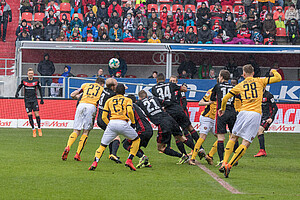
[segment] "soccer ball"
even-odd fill
[[[113,69],[119,68],[120,64],[120,61],[116,58],[111,58],[109,61],[109,67]]]

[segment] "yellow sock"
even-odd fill
[[[95,156],[95,160],[98,162],[102,156],[104,151],[105,151],[106,147],[105,147],[101,145],[100,146],[96,151]]]
[[[217,148],[218,140],[216,140],[211,149],[208,155],[211,157],[213,157],[216,152],[217,152]]]
[[[229,140],[225,148],[225,152],[223,162],[226,163],[227,163],[229,158],[232,153],[234,148],[235,142],[231,140]]]
[[[236,150],[235,153],[229,163],[232,167],[245,153],[247,149],[247,148],[246,146],[241,144]]]
[[[77,153],[80,154],[84,147],[87,141],[88,137],[88,136],[83,134],[80,139],[78,146]]]
[[[197,156],[198,152],[199,151],[201,146],[204,141],[204,139],[200,138],[196,141],[198,142],[195,144],[194,150],[192,154],[192,158],[190,158],[195,160],[196,156]]]
[[[69,137],[67,144],[67,146],[71,147],[73,143],[74,143],[78,136],[77,137],[77,133],[73,132],[72,132]]]
[[[135,156],[138,150],[139,150],[140,144],[140,138],[137,139],[133,141],[132,140],[132,144],[130,148],[130,154],[134,156]]]

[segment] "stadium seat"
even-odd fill
[[[48,2],[47,7],[51,6],[50,5],[50,0],[49,3]],[[57,6],[59,6],[58,3],[55,2],[54,4]]]
[[[223,7],[222,5],[222,13],[225,13],[228,8],[229,8],[232,13],[233,11],[233,10],[232,6],[228,5],[224,5]]]
[[[34,21],[43,21],[43,19],[45,16],[45,14],[43,13],[35,13],[34,16]]]
[[[171,11],[171,6],[168,4],[160,4],[160,12],[162,12],[163,7],[167,7],[167,11]]]
[[[276,36],[278,36],[285,37],[286,35],[286,29],[284,28],[276,28]]]
[[[112,77],[108,74],[105,74],[104,76],[105,78],[109,78]]]
[[[286,6],[284,9],[284,13],[286,13],[286,12],[289,8],[289,6]]]
[[[277,11],[278,7],[281,7],[279,6],[273,6],[272,9],[272,14],[273,14]]]
[[[263,44],[265,45],[266,43],[269,39],[270,38],[264,38]]]
[[[186,33],[188,33],[190,27],[193,27],[194,28],[194,32],[197,36],[197,27],[195,26],[189,26],[187,27],[186,28]]]
[[[52,78],[52,82],[54,83],[58,83],[58,79],[60,78]],[[54,74],[51,76],[61,76],[61,74]]]
[[[180,10],[183,11],[183,6],[180,4],[174,4],[172,7],[172,13],[173,11],[175,13],[177,9],[178,8],[182,9]]]
[[[60,11],[63,12],[70,12],[71,10],[71,8],[70,3],[61,3],[60,6]]]
[[[172,0],[159,0],[160,3],[172,3],[174,1]]]
[[[140,5],[141,4],[136,4],[135,7],[136,10]]]
[[[23,12],[22,15],[22,21],[24,19],[29,22],[31,22],[33,17],[32,13],[28,12]]]
[[[89,77],[85,74],[77,74],[76,78],[77,77]]]
[[[125,78],[138,78],[134,75],[126,75]]]
[[[242,5],[235,5],[233,12],[234,14],[238,14],[240,8],[243,8],[244,13],[245,11],[245,7]]]
[[[83,21],[83,15],[80,13],[75,13],[78,14],[78,18],[82,20],[80,21]],[[74,18],[74,14],[72,17],[72,21]]]
[[[70,18],[71,18],[69,13],[60,13],[60,19],[62,19],[62,15],[65,14],[66,14],[68,20],[71,21]]]
[[[235,5],[240,4],[242,4],[242,1],[240,0],[235,0],[235,4],[234,2]]]
[[[153,7],[155,10],[155,12],[158,12],[158,5],[156,4],[148,4],[148,12],[150,12]]]
[[[210,11],[214,11],[213,10],[215,6],[214,5],[210,5]]]
[[[195,7],[195,6],[191,4],[187,4],[186,6],[185,4],[185,13],[186,11],[189,7],[192,11],[193,12],[195,13],[196,12]]]

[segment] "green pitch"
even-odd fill
[[[71,130],[59,130],[43,129],[43,137],[32,138],[31,129],[0,129],[0,199],[152,199],[253,199],[300,199],[300,134],[265,134],[268,157],[260,158],[252,158],[258,151],[258,143],[257,138],[240,161],[239,166],[233,168],[229,178],[224,180],[244,194],[232,194],[197,166],[181,165],[176,165],[178,159],[159,153],[156,149],[156,138],[153,137],[147,149],[143,150],[149,157],[153,167],[140,169],[135,172],[131,171],[122,164],[116,164],[108,159],[108,149],[106,150],[95,172],[87,169],[92,163],[95,151],[99,145],[102,132],[96,130],[92,131],[81,157],[83,161],[79,162],[73,160],[77,148],[78,140],[72,147],[67,161],[62,161],[61,156]],[[128,155],[121,145],[117,154],[124,163]],[[215,139],[210,134],[204,146],[208,152]],[[223,178],[215,166],[208,166],[204,160],[200,162]],[[138,162],[138,158],[134,158],[134,165]],[[216,162],[219,156],[214,156]],[[172,148],[177,149],[174,143]]]

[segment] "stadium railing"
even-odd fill
[[[1,63],[5,62],[4,63],[4,67],[0,67],[0,76],[9,76],[13,74],[14,74],[15,68],[15,66],[9,67],[8,66],[8,62],[11,61],[15,61],[15,59],[9,58],[0,58],[0,63]],[[3,65],[0,65],[1,66],[3,66]]]

